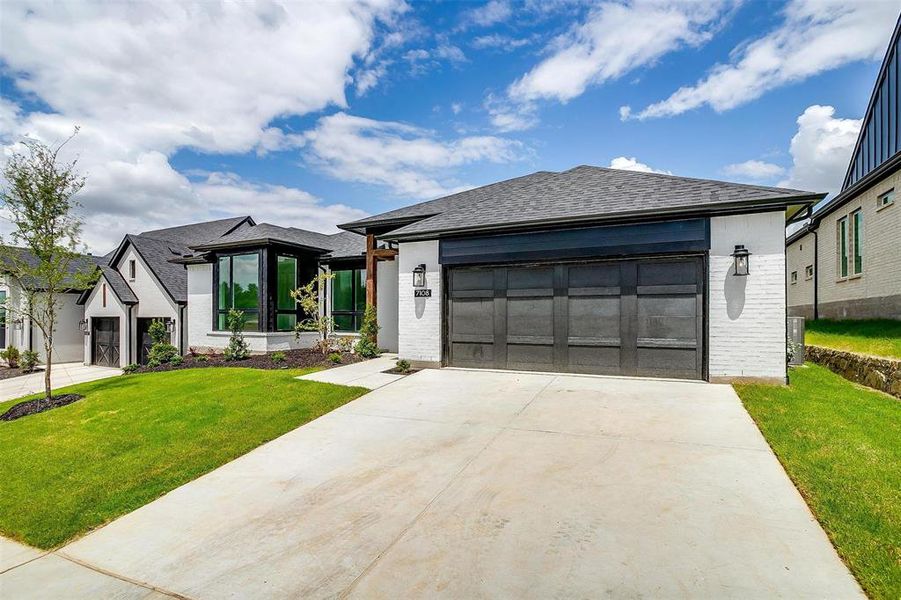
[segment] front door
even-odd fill
[[[146,364],[149,359],[149,353],[153,343],[149,333],[149,327],[152,322],[158,320],[167,323],[171,320],[167,317],[158,317],[154,318],[137,318],[137,334],[139,342],[139,350],[138,352],[139,364]]]
[[[120,367],[120,356],[119,317],[96,317],[91,319],[92,323],[93,357],[92,363],[101,366]]]

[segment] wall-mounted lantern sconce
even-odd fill
[[[167,333],[171,334],[174,330],[174,320],[170,319],[165,321],[164,321]]]
[[[419,264],[413,271],[413,287],[420,288],[425,287],[426,264]]]
[[[23,328],[23,321],[20,317],[19,319],[15,319],[12,323],[15,330],[22,330]]]
[[[749,273],[749,256],[752,254],[746,249],[744,245],[735,245],[735,248],[731,256],[734,258],[734,276],[747,276]]]
[[[89,331],[89,322],[87,319],[83,319],[79,321],[79,327],[83,334],[87,335]]]

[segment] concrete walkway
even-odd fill
[[[66,598],[100,598],[168,594],[194,598],[478,598],[624,597],[683,598],[863,598],[860,590],[730,387],[697,383],[475,371],[425,370],[380,388],[241,457],[65,547],[0,574],[0,596],[21,599],[51,597],[65,580]]]
[[[51,385],[54,390],[66,386],[122,375],[122,369],[96,366],[86,366],[81,363],[61,363],[53,365],[51,373]],[[9,379],[0,380],[0,401],[9,400],[44,391],[44,372],[42,370],[35,373]]]
[[[361,362],[328,369],[297,377],[297,379],[307,380],[351,386],[363,387],[372,390],[402,379],[404,375],[389,374],[383,372],[396,367],[397,354],[383,354],[377,358]]]

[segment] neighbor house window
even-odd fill
[[[358,332],[361,325],[366,302],[365,295],[366,275],[364,270],[355,269],[333,271],[334,277],[332,281],[332,316],[337,332]]]
[[[792,271],[790,277],[791,284],[796,284],[798,279],[798,275],[797,271]]]
[[[893,188],[881,194],[877,198],[877,210],[892,205],[894,201],[895,190]]]
[[[852,253],[852,261],[850,266],[852,275],[857,275],[862,273],[863,260],[862,253],[863,234],[862,215],[862,211],[858,210],[850,214],[851,220],[851,226],[850,235],[851,233],[850,245]]]
[[[132,260],[129,260],[129,278],[133,280],[135,279],[136,275],[136,262],[134,259],[130,259]]]
[[[297,323],[299,306],[290,293],[297,288],[297,258],[288,256],[277,256],[276,324],[276,330],[281,331],[293,331]]]
[[[245,331],[258,331],[260,327],[260,253],[253,253],[218,257],[218,263],[216,287],[217,291],[217,306],[216,329],[221,330],[227,330],[227,315],[229,310],[233,308],[245,314]]]
[[[846,216],[837,221],[837,256],[838,260],[837,271],[840,277],[848,277],[848,220]]]
[[[813,278],[813,265],[809,265],[805,267],[805,280],[809,280]]]

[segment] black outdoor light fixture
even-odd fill
[[[174,330],[174,321],[171,319],[169,319],[164,321],[167,333],[171,334]]]
[[[749,273],[749,256],[752,254],[742,245],[736,244],[732,256],[734,259],[734,276],[747,276]]]
[[[421,288],[425,286],[426,264],[419,264],[414,268],[413,273],[413,287],[417,288]]]

